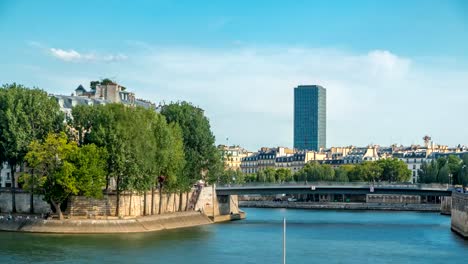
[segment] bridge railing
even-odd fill
[[[220,188],[239,187],[277,187],[300,186],[304,186],[329,187],[369,187],[373,186],[374,187],[397,188],[420,189],[442,189],[446,190],[451,188],[452,186],[445,184],[440,184],[432,183],[434,184],[408,183],[379,182],[372,183],[366,182],[333,182],[319,181],[317,182],[291,182],[275,183],[253,182],[242,184],[225,184],[223,185],[219,184],[216,186]]]

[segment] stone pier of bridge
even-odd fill
[[[200,211],[207,215],[211,219],[215,222],[219,222],[236,220],[245,219],[245,213],[239,209],[238,195],[216,195],[216,188],[215,184],[210,186],[206,186],[201,188],[198,200],[195,206],[195,210]]]
[[[468,239],[468,193],[459,193],[455,192],[452,194],[451,213],[451,229],[466,239]]]

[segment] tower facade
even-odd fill
[[[300,85],[294,89],[294,148],[301,150],[318,150],[326,147],[326,89],[318,85]]]

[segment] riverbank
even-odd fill
[[[373,210],[396,211],[411,211],[434,212],[440,212],[440,204],[390,204],[368,203],[321,203],[299,202],[284,202],[262,201],[239,201],[239,207],[264,208],[280,208],[303,209],[312,209],[335,210]]]
[[[199,212],[190,211],[192,212],[182,212],[170,213],[161,215],[147,216],[125,219],[77,219],[55,220],[34,219],[25,217],[10,219],[6,217],[0,220],[0,231],[28,232],[39,233],[58,233],[81,234],[93,234],[126,233],[149,232],[188,227],[211,224],[214,223],[207,216]]]

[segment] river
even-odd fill
[[[0,263],[166,263],[170,264],[203,263],[239,264],[246,263],[282,263],[282,218],[287,217],[287,263],[398,263],[468,263],[468,242],[460,238],[450,231],[450,218],[435,213],[363,211],[330,211],[246,208],[247,219],[242,221],[183,229],[139,234],[99,235],[58,235],[0,232]]]

